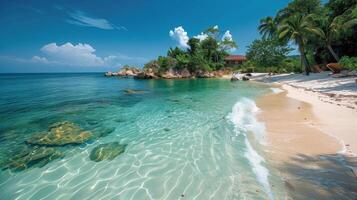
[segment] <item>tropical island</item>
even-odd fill
[[[226,62],[231,50],[238,47],[230,35],[219,30],[218,26],[212,26],[203,31],[199,37],[190,38],[187,43],[188,49],[182,49],[177,47],[169,49],[166,56],[160,56],[144,65],[142,70],[134,67],[124,66],[120,72],[108,72],[106,76],[134,76],[142,79],[149,78],[189,78],[193,77],[202,78],[222,77],[233,72],[249,73],[253,72],[286,73],[294,72],[299,73],[304,72],[307,76],[311,72],[331,71],[338,74],[343,70],[343,75],[336,75],[336,77],[352,75],[357,75],[356,71],[357,67],[356,36],[357,12],[356,3],[352,1],[343,2],[339,1],[330,1],[322,7],[319,0],[307,1],[292,1],[286,8],[280,9],[275,17],[269,16],[261,20],[258,28],[263,38],[255,40],[249,45],[245,56],[237,64]],[[289,56],[292,50],[291,44],[296,45],[300,56]]]
[[[267,199],[271,200],[302,199],[357,199],[357,0],[284,0],[273,2],[257,0],[213,1],[143,1],[139,3],[128,0],[103,2],[94,0],[86,3],[67,1],[55,4],[51,1],[36,2],[1,1],[0,21],[4,28],[0,33],[2,44],[0,52],[0,182],[1,200],[69,199],[203,199]],[[221,16],[217,9],[225,11]]]

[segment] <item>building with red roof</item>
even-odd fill
[[[245,56],[241,55],[230,55],[225,58],[224,59],[227,65],[232,66],[236,65],[240,65],[244,63],[247,59]]]

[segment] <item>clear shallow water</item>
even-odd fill
[[[264,143],[264,125],[257,121],[254,116],[260,110],[255,106],[254,99],[262,93],[271,92],[270,88],[251,83],[239,82],[232,83],[227,80],[201,79],[195,80],[142,80],[106,78],[99,74],[47,74],[7,75],[0,75],[0,120],[0,160],[5,161],[25,145],[26,139],[41,131],[46,131],[51,124],[63,121],[70,121],[84,129],[104,136],[81,145],[70,145],[58,149],[66,154],[64,158],[55,160],[40,168],[32,168],[16,173],[6,170],[0,171],[0,183],[1,199],[285,199],[285,195],[280,179],[267,163],[261,150]],[[114,141],[128,145],[124,153],[111,161],[94,162],[89,159],[90,151],[99,144]],[[147,91],[141,94],[124,94],[124,89],[138,89]]]

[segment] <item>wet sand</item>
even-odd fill
[[[356,157],[347,154],[337,153],[344,149],[344,144],[334,136],[327,134],[323,131],[326,126],[322,126],[325,121],[321,121],[321,118],[314,113],[312,105],[308,103],[287,96],[288,92],[286,91],[276,94],[270,94],[258,99],[257,104],[262,110],[258,117],[260,121],[265,123],[267,135],[265,148],[269,163],[277,169],[285,182],[286,189],[289,191],[289,196],[293,199],[357,199],[357,179],[356,175],[353,171],[357,166],[357,162]]]

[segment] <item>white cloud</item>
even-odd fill
[[[231,41],[233,41],[233,38],[229,30],[227,30],[222,37],[222,41],[226,40]]]
[[[171,37],[177,41],[179,42],[179,46],[183,48],[189,48],[188,44],[187,43],[189,39],[187,32],[186,32],[182,26],[181,26],[174,28],[174,30],[170,30],[169,33],[170,37]]]
[[[208,36],[207,34],[203,33],[200,34],[196,36],[194,36],[194,38],[199,39],[201,41],[205,40]]]
[[[72,44],[68,42],[62,45],[57,45],[56,43],[52,43],[45,45],[41,48],[41,51],[48,57],[45,59],[49,60],[63,64],[68,65],[91,66],[101,66],[105,65],[105,63],[103,59],[95,54],[95,49],[91,46],[88,44],[84,44],[80,43],[76,45]]]
[[[223,34],[222,39],[222,41],[226,41],[225,40],[229,41],[233,41],[233,37],[229,30],[228,30]],[[236,50],[236,48],[233,48],[229,46],[225,46],[222,48],[226,48],[228,51],[232,52]]]
[[[106,30],[118,29],[119,30],[128,30],[123,26],[117,26],[113,24],[111,24],[108,20],[100,18],[96,18],[88,16],[87,14],[79,10],[77,10],[77,11],[69,13],[70,19],[65,20],[68,22],[68,23],[80,26],[91,27],[93,27]]]
[[[33,56],[31,59],[32,62],[41,63],[48,63],[50,62],[46,59],[48,58],[37,56]]]
[[[219,29],[218,25],[216,25],[212,28],[218,30]]]
[[[110,55],[106,57],[101,57],[96,55],[95,52],[96,51],[92,46],[88,44],[84,44],[80,43],[76,45],[74,45],[68,42],[62,45],[58,45],[54,43],[47,44],[42,47],[41,50],[47,57],[33,56],[30,62],[35,62],[45,64],[54,64],[76,66],[121,66],[120,61],[122,58],[118,56],[114,55]]]
[[[86,67],[119,67],[123,64],[137,65],[141,65],[148,61],[148,59],[141,57],[133,57],[118,53],[113,54],[106,56],[100,56],[96,55],[96,50],[91,45],[83,43],[73,44],[68,42],[62,45],[58,45],[55,43],[50,43],[45,45],[40,49],[43,55],[35,55],[31,58],[24,58],[13,56],[0,55],[0,60],[3,60],[7,62],[26,63],[32,63],[45,65],[52,66],[56,65],[63,66]]]

